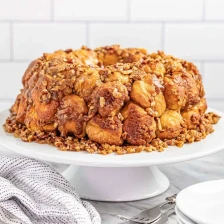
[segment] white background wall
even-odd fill
[[[0,98],[14,98],[21,86],[21,77],[29,62],[39,56],[44,52],[51,52],[57,49],[74,48],[78,48],[82,45],[86,45],[90,47],[112,44],[120,44],[124,47],[142,47],[147,48],[150,52],[158,50],[163,50],[167,53],[190,60],[196,63],[203,76],[207,97],[210,102],[224,102],[224,0],[31,0],[0,0]]]

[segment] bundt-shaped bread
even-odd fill
[[[212,124],[218,122],[218,116],[212,113],[208,114],[205,113],[207,107],[200,73],[195,65],[189,62],[166,55],[162,52],[148,54],[145,49],[137,49],[131,48],[123,49],[116,45],[99,48],[94,50],[84,47],[78,50],[57,51],[51,54],[46,54],[31,63],[25,72],[22,80],[23,88],[11,109],[11,117],[6,120],[5,130],[12,133],[26,141],[34,141],[52,144],[63,150],[72,150],[77,151],[84,150],[106,154],[113,151],[121,154],[134,152],[158,150],[160,151],[168,145],[176,145],[180,146],[185,142],[191,142],[200,140],[213,131]]]

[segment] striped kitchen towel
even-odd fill
[[[99,214],[91,204],[85,201],[82,201],[75,190],[63,176],[46,164],[29,158],[13,157],[0,156],[0,219],[6,223],[11,224],[81,224],[100,224],[101,220]]]

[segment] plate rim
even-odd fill
[[[47,148],[52,147],[56,150],[58,150],[56,154],[61,154],[62,158],[57,156],[53,155],[46,154],[46,151],[42,152],[43,150],[32,151],[18,145],[26,143],[20,139],[14,138],[13,135],[5,132],[2,126],[6,118],[9,114],[9,110],[0,111],[0,123],[1,127],[0,132],[0,145],[9,150],[24,156],[46,161],[60,163],[78,165],[84,166],[101,167],[142,167],[147,166],[169,164],[192,160],[192,159],[196,159],[216,153],[224,149],[224,139],[221,145],[217,145],[215,149],[202,151],[197,153],[196,148],[193,154],[168,158],[164,159],[164,157],[161,161],[155,160],[151,160],[149,155],[153,154],[168,153],[169,148],[174,148],[178,150],[184,150],[187,144],[180,148],[174,146],[170,146],[163,152],[145,152],[130,154],[120,155],[110,154],[108,155],[92,154],[85,152],[59,151],[56,147],[45,144],[40,144],[35,142],[27,143],[25,144],[35,144],[33,148],[43,145],[40,147],[46,146]],[[223,122],[223,132],[224,130],[224,113],[215,109],[209,108],[209,111],[213,111],[223,117],[220,120]],[[11,140],[7,142],[4,138],[6,136],[10,136],[15,140],[11,141]],[[192,143],[188,145],[195,145],[203,141],[206,141],[207,138],[197,142]],[[138,156],[140,155],[147,155],[147,159],[144,158],[144,156]],[[77,155],[71,158],[71,154]],[[216,131],[215,132],[209,135],[215,135]],[[69,156],[64,156],[69,153]]]
[[[188,220],[188,217],[187,217],[179,210],[177,204],[175,207],[175,211],[176,215],[182,223],[187,224],[197,224],[195,222],[193,223],[192,221]]]
[[[176,203],[177,208],[184,214],[190,218],[190,219],[196,223],[202,223],[206,224],[207,222],[207,218],[204,217],[204,216],[200,218],[196,215],[197,216],[193,215],[198,213],[194,212],[196,213],[189,213],[188,210],[185,209],[186,207],[183,209],[182,203],[180,206],[180,201],[179,203],[180,198],[184,191],[190,189],[188,188],[193,188],[197,187],[198,189],[198,186],[213,182],[213,183],[218,182],[222,182],[224,186],[224,179],[217,179],[215,180],[209,180],[194,184],[185,188],[186,189],[181,190],[177,196]]]

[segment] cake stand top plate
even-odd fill
[[[204,139],[199,142],[195,142],[191,144],[186,144],[181,148],[174,146],[170,146],[162,152],[144,152],[133,154],[120,155],[112,154],[107,155],[93,154],[82,152],[60,151],[55,147],[45,144],[39,144],[34,142],[28,143],[16,138],[11,134],[6,133],[2,126],[10,112],[4,111],[0,112],[0,145],[8,149],[24,156],[46,161],[67,164],[71,164],[84,166],[103,167],[139,167],[155,165],[175,163],[199,158],[213,154],[224,149],[224,113],[210,108],[209,111],[213,111],[222,116],[218,124],[214,125],[215,132],[209,135]]]

